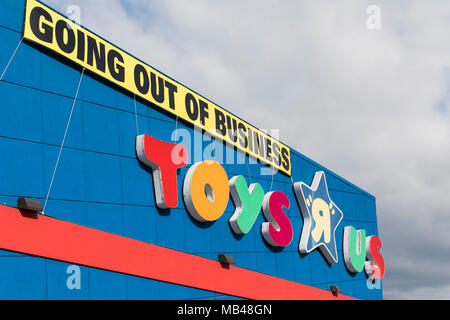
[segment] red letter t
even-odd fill
[[[148,135],[142,135],[137,137],[136,142],[136,151],[139,160],[152,168],[156,202],[158,207],[164,209],[177,207],[178,201],[177,178],[177,169],[181,168],[187,165],[187,150],[185,146],[180,144],[173,144],[158,140]]]

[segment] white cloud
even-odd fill
[[[261,128],[280,128],[283,141],[375,195],[377,200],[380,231],[387,268],[384,284],[386,298],[430,298],[449,298],[450,272],[439,268],[444,282],[438,286],[425,276],[412,291],[405,291],[412,276],[401,271],[405,263],[419,274],[434,272],[419,261],[439,258],[440,252],[449,252],[450,209],[450,120],[448,107],[450,103],[450,6],[444,1],[309,1],[237,0],[217,1],[193,0],[188,1],[100,0],[61,1],[46,0],[63,12],[68,4],[78,3],[82,9],[82,24],[219,104]],[[381,8],[381,30],[367,30],[366,25],[366,8],[373,3]]]

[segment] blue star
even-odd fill
[[[324,172],[316,172],[311,187],[302,182],[294,183],[294,192],[301,210],[304,222],[298,250],[302,253],[309,253],[318,247],[326,259],[330,263],[337,263],[338,259],[335,236],[335,232],[343,217],[343,213],[330,198]]]

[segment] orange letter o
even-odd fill
[[[225,211],[229,200],[229,188],[228,177],[223,167],[215,161],[209,160],[203,162],[199,162],[193,165],[188,171],[185,177],[183,188],[183,195],[187,210],[193,218],[200,222],[215,221],[221,217]]]

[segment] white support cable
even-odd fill
[[[178,115],[176,116],[176,120],[175,135],[175,141],[173,141],[177,143],[178,141]]]
[[[272,179],[270,187],[270,193],[272,190],[274,179],[275,172],[272,172],[271,175],[272,175]]]
[[[136,124],[137,136],[141,135],[140,134],[139,132],[140,130],[139,131],[138,116],[137,111],[136,98],[136,94],[134,94],[134,104],[135,118]]]
[[[17,52],[20,46],[23,41],[23,35],[19,43],[13,53],[8,63],[5,68],[0,77],[0,81],[2,81],[4,76]]]
[[[62,152],[65,142],[70,124],[74,109],[76,103],[84,73],[85,72],[85,68],[83,68],[78,85],[75,96],[73,101],[71,110],[66,126],[65,131],[59,151],[57,159],[54,170],[52,176],[50,184],[46,197],[42,214],[45,215],[45,211],[54,180],[59,163]]]
[[[252,180],[249,167],[249,163],[248,163],[250,160],[250,156],[248,156],[246,160],[247,160],[246,163],[248,174],[250,185],[252,184]]]

